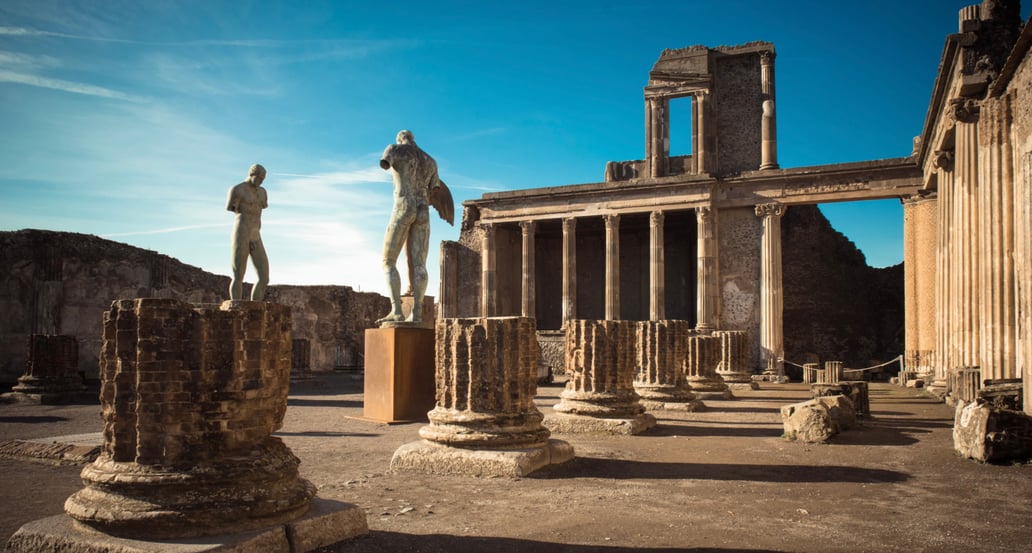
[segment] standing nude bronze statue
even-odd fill
[[[415,144],[413,133],[403,129],[397,134],[396,143],[386,148],[380,161],[381,168],[392,171],[394,190],[394,204],[384,239],[382,263],[390,293],[391,311],[384,317],[378,320],[377,324],[404,322],[421,323],[422,306],[428,281],[426,263],[429,246],[430,223],[428,206],[433,205],[443,219],[453,224],[454,205],[450,192],[445,184],[439,179],[436,161]],[[407,317],[403,314],[401,304],[401,278],[396,266],[398,257],[403,246],[405,247],[413,306]]]
[[[266,177],[266,170],[261,164],[251,165],[247,180],[236,185],[229,190],[226,209],[236,213],[231,241],[232,259],[232,278],[229,290],[231,300],[243,299],[243,279],[247,266],[249,256],[258,274],[258,279],[251,291],[251,301],[262,301],[269,281],[269,261],[260,235],[262,210],[268,207],[267,191],[260,186]]]

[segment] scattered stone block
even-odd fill
[[[918,378],[907,380],[906,385],[907,388],[919,389],[924,388],[925,384],[925,380]]]
[[[953,433],[955,450],[963,456],[983,462],[991,462],[1026,461],[1032,458],[1032,417],[1022,412],[997,408],[980,401],[957,405]]]
[[[840,381],[832,383],[816,383],[810,385],[812,397],[816,398],[821,397],[839,395],[844,395],[851,400],[856,409],[856,417],[861,420],[865,420],[870,418],[870,404],[868,383],[864,381]]]
[[[542,425],[543,416],[535,404],[538,351],[534,319],[522,317],[438,319],[435,330],[436,368],[435,372],[436,406],[428,414],[430,424],[419,429],[421,441],[405,444],[395,451],[390,464],[390,470],[487,477],[492,476],[521,477],[548,465],[566,462],[574,458],[573,448],[563,441],[550,439],[550,431]]]
[[[824,443],[831,437],[842,431],[854,428],[856,424],[855,407],[847,396],[835,395],[815,398],[804,402],[782,406],[781,413],[785,431],[784,438],[810,443]]]

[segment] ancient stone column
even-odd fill
[[[696,207],[697,223],[697,318],[696,329],[702,333],[710,333],[718,327],[720,292],[718,270],[718,258],[717,215],[715,208],[707,206]]]
[[[818,383],[837,383],[842,381],[844,364],[840,361],[826,361],[823,373],[824,375],[824,380],[818,379]]]
[[[760,328],[761,363],[765,378],[778,381],[785,380],[783,362],[783,299],[781,253],[781,234],[780,219],[786,207],[777,203],[756,205],[755,212],[762,220],[761,257]]]
[[[576,248],[576,218],[568,217],[562,220],[562,249],[563,263],[562,286],[562,312],[563,322],[576,318],[577,312],[577,298],[576,277],[577,271]]]
[[[694,104],[692,123],[694,134],[692,164],[696,174],[707,174],[711,169],[709,160],[710,152],[707,146],[707,131],[711,99],[709,91],[699,91],[692,96]]]
[[[538,352],[535,320],[525,317],[500,317],[496,318],[467,318],[438,320],[436,327],[436,407],[427,414],[431,423],[418,431],[422,441],[406,444],[396,451],[391,462],[391,470],[412,470],[432,473],[483,476],[523,476],[546,465],[569,461],[573,456],[573,449],[565,442],[549,439],[550,431],[542,425],[543,415],[534,404]]]
[[[653,211],[650,215],[650,314],[650,320],[655,321],[665,319],[665,274],[664,243],[664,213],[660,211]]]
[[[733,395],[730,389],[717,372],[717,367],[721,361],[721,339],[717,336],[696,334],[688,336],[686,357],[683,369],[690,387],[700,399],[733,399]]]
[[[570,320],[566,330],[566,367],[570,377],[558,403],[554,408],[555,414],[546,418],[545,423],[553,432],[605,432],[619,434],[637,434],[655,425],[655,418],[646,414],[633,385],[636,369],[636,343],[635,336],[636,322],[607,320]]]
[[[968,100],[962,100],[952,104],[952,112],[956,122],[956,151],[955,174],[961,193],[959,201],[961,213],[959,242],[961,258],[957,266],[960,270],[960,281],[958,287],[961,296],[959,314],[961,325],[960,331],[961,363],[964,367],[978,366],[981,361],[981,321],[979,306],[981,282],[980,275],[981,261],[979,244],[977,239],[979,226],[979,178],[977,121],[978,117],[978,103]]]
[[[819,363],[804,363],[803,368],[803,383],[808,384],[818,382],[818,375],[820,370]]]
[[[536,319],[535,309],[536,305],[535,280],[535,221],[522,221],[520,224],[522,236],[522,307],[521,312],[522,316]]]
[[[619,214],[603,215],[605,224],[605,314],[606,320],[620,320],[620,259]]]
[[[771,51],[760,52],[761,68],[762,114],[761,127],[761,137],[762,145],[760,170],[778,169],[777,154],[776,127],[774,67],[775,52]]]
[[[481,314],[485,317],[493,316],[496,312],[497,302],[496,243],[496,227],[492,224],[481,224],[482,233],[481,260],[482,266],[481,289]]]
[[[85,387],[78,371],[78,343],[75,336],[63,335],[29,334],[26,357],[26,372],[18,378],[16,385],[12,387],[11,397],[44,404],[66,403],[73,400]]]
[[[1016,330],[1016,285],[1014,275],[1014,162],[1011,141],[1013,121],[1010,96],[986,99],[980,111],[979,219],[982,223],[980,231],[981,295],[979,302],[981,309],[981,375],[983,379],[1003,379],[1022,378],[1016,364],[1017,335]]]
[[[293,339],[291,353],[291,379],[304,379],[310,377],[311,359],[311,342],[307,339]]]
[[[687,321],[679,320],[661,320],[637,322],[637,345],[636,349],[637,365],[636,375],[633,384],[634,389],[641,398],[642,405],[649,409],[665,409],[693,411],[703,406],[689,387],[683,369],[687,344],[687,337],[694,332]]]
[[[646,128],[647,138],[646,151],[650,169],[650,177],[655,178],[665,176],[667,172],[667,165],[669,153],[669,99],[664,97],[652,97],[646,99]]]
[[[725,330],[721,331],[715,331],[711,334],[720,340],[720,361],[716,372],[731,389],[758,389],[758,384],[752,380],[752,375],[747,364],[747,354],[746,350],[747,338],[747,331],[736,331]]]
[[[160,539],[240,532],[285,523],[306,513],[316,488],[298,475],[298,460],[273,432],[281,427],[287,406],[291,351],[291,316],[289,307],[268,302],[228,301],[220,306],[205,304],[195,306],[172,299],[117,300],[104,316],[104,338],[100,362],[104,445],[99,458],[81,472],[85,488],[71,496],[64,505],[67,513],[80,522],[109,534],[134,538]],[[356,507],[357,515],[364,527],[365,515]]]
[[[953,152],[936,151],[934,161],[938,186],[938,241],[936,259],[936,284],[935,307],[936,314],[935,331],[935,350],[932,358],[934,374],[931,383],[925,386],[928,392],[941,397],[947,394],[949,367],[954,366],[955,351],[954,331],[956,314],[955,305],[957,294],[954,288],[954,271],[956,238],[954,234],[956,189],[953,174]]]

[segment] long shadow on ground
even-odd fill
[[[461,536],[442,534],[419,535],[380,531],[372,531],[367,535],[320,550],[324,553],[336,552],[359,553],[392,553],[402,551],[409,553],[528,553],[675,553],[727,553],[731,552],[758,553],[779,553],[773,550],[760,549],[668,548],[643,547],[639,548],[615,546],[554,543],[514,538]]]
[[[650,462],[629,460],[578,457],[569,462],[529,476],[546,479],[595,478],[628,479],[684,479],[800,483],[827,482],[857,483],[902,482],[911,479],[909,474],[895,471],[847,466],[787,465],[729,464]]]

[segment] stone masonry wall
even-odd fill
[[[115,300],[149,297],[172,298],[192,303],[216,303],[226,299],[229,279],[180,262],[168,256],[90,235],[39,230],[22,230],[14,232],[0,232],[0,263],[5,269],[0,275],[0,328],[0,383],[15,383],[25,370],[27,340],[30,334],[59,334],[75,336],[79,344],[79,370],[89,378],[98,378],[98,360],[102,339],[102,315]],[[388,310],[388,299],[375,293],[359,293],[346,286],[271,286],[266,299],[289,305],[293,309],[294,337],[312,340],[312,370],[317,371],[331,370],[338,366],[361,365],[365,330]]]
[[[719,330],[742,330],[747,332],[748,337],[746,341],[749,345],[744,353],[748,370],[755,373],[760,365],[759,334],[760,312],[760,261],[761,221],[751,206],[747,208],[723,209],[718,212],[719,267],[720,289],[722,301]]]

